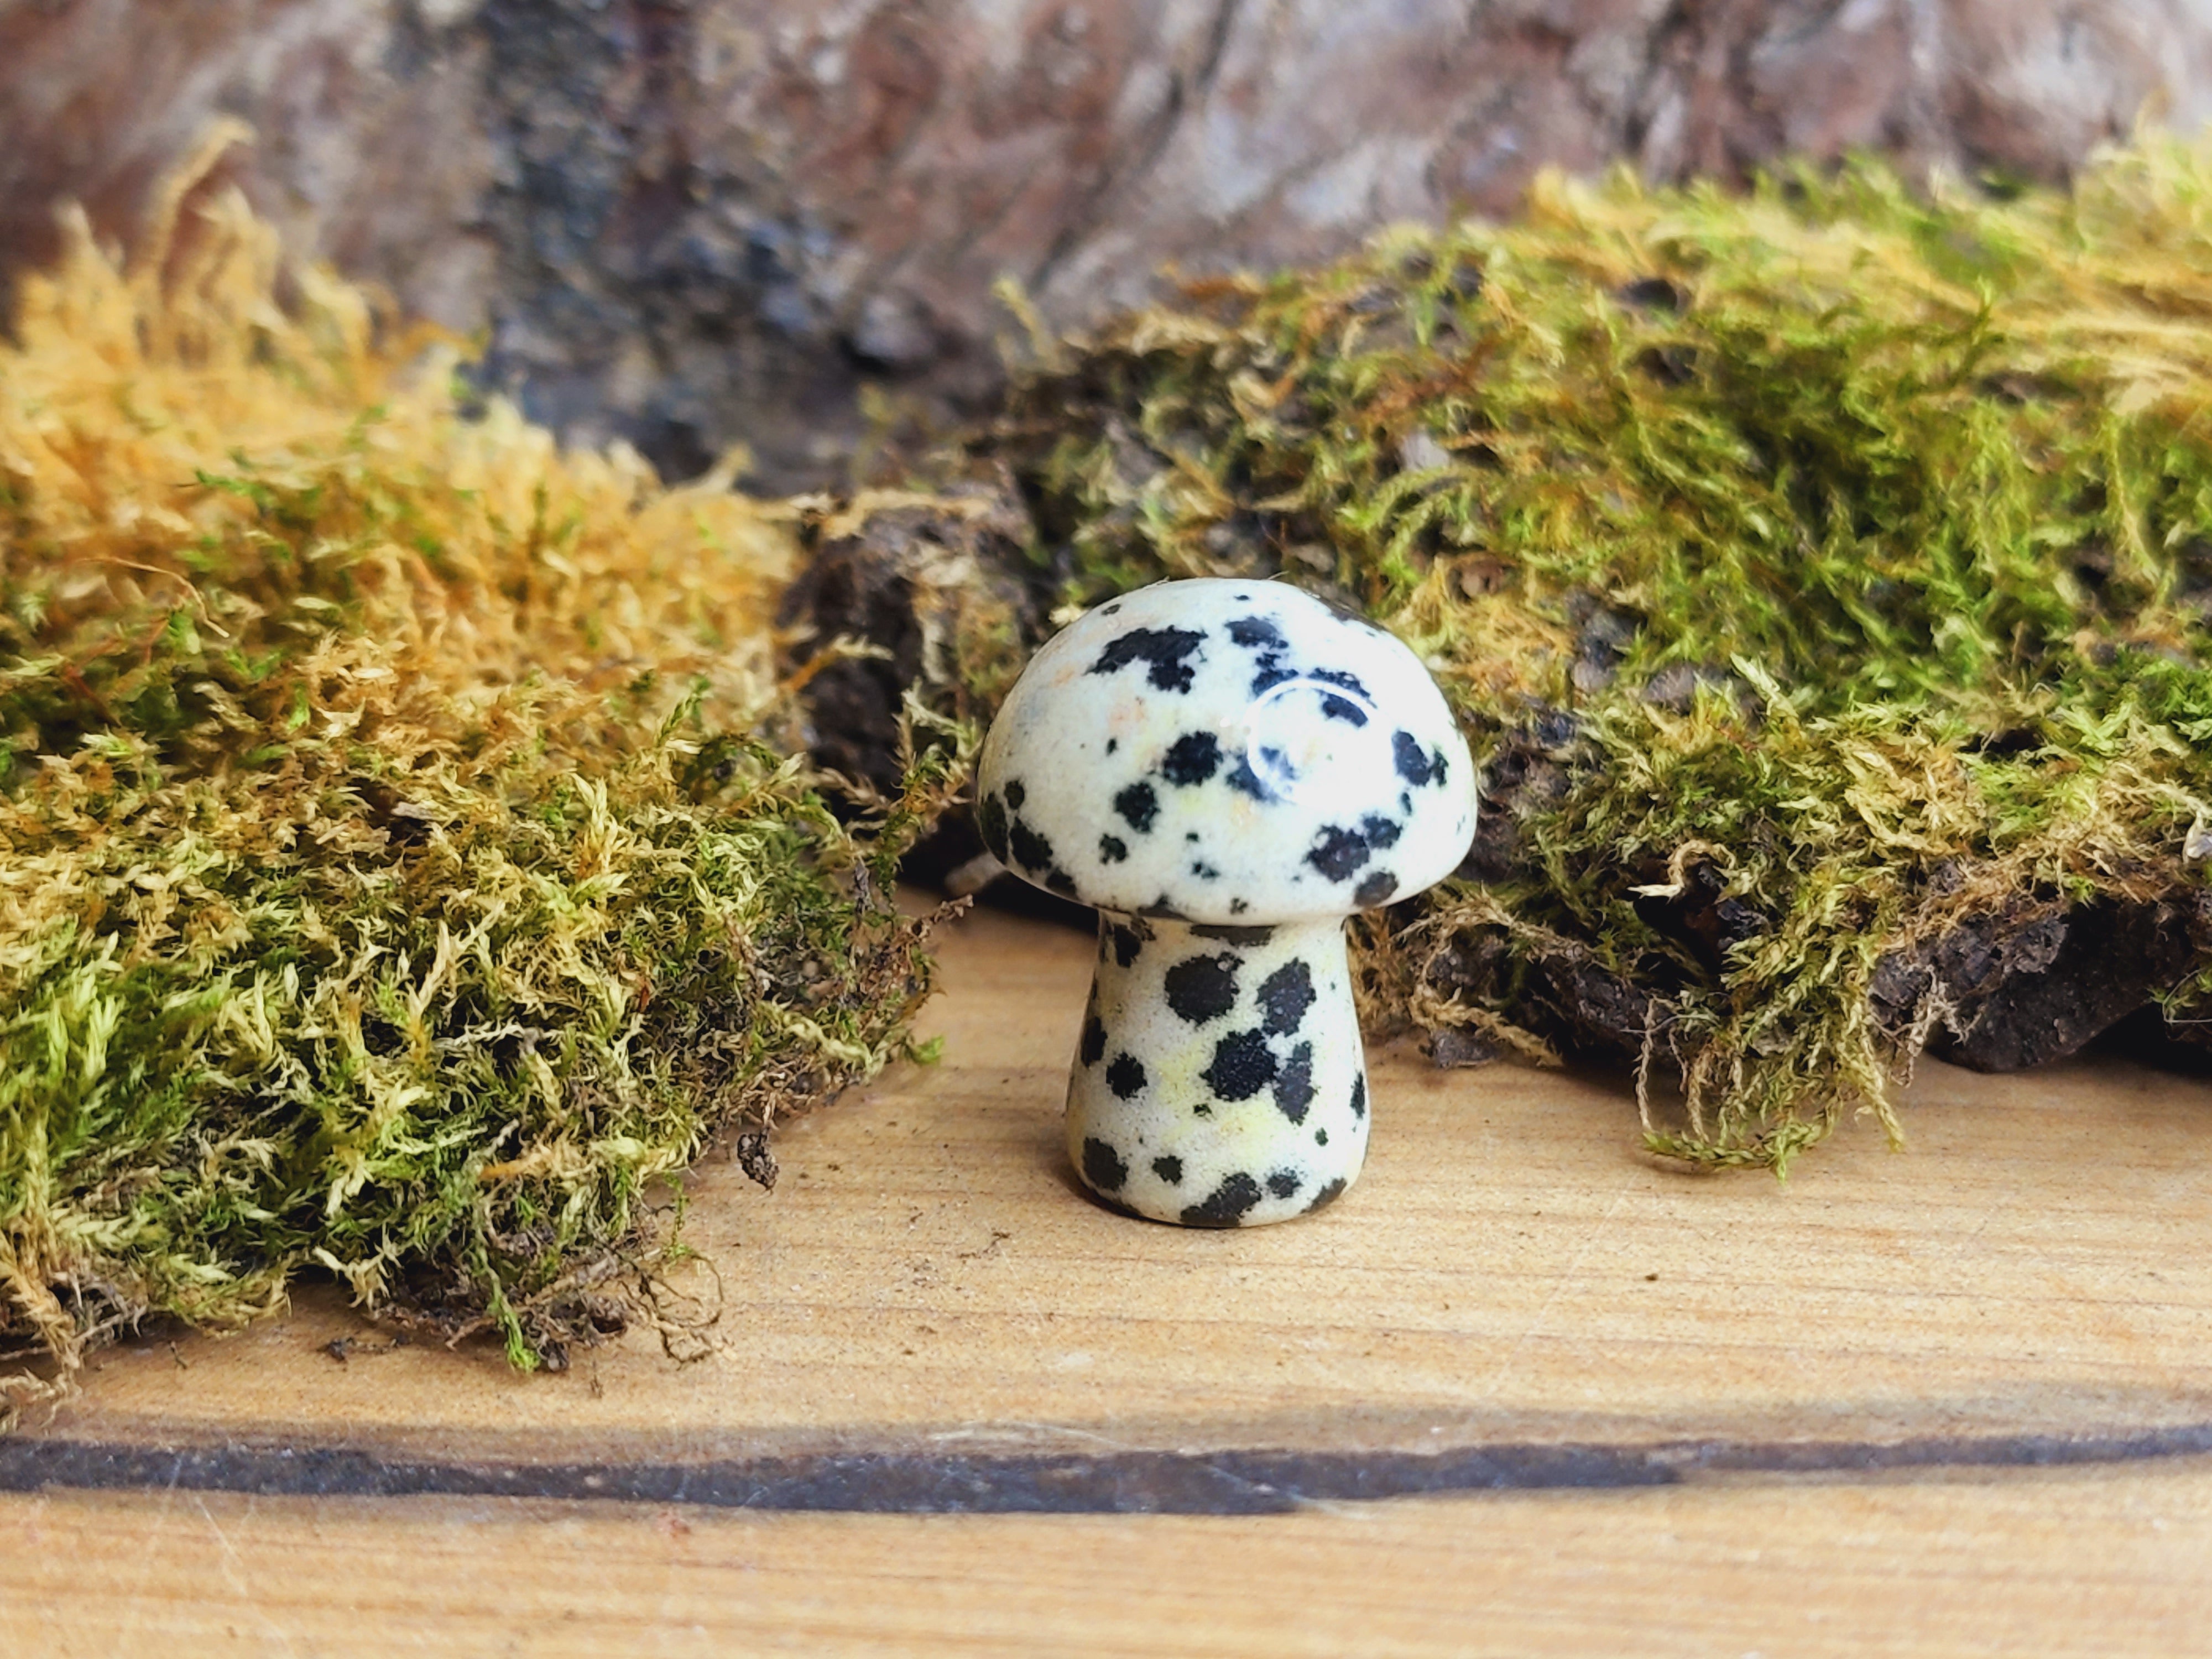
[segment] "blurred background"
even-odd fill
[[[2005,184],[2061,179],[2094,147],[2147,119],[2193,130],[2212,115],[2212,0],[0,0],[0,278],[52,257],[54,204],[81,199],[103,235],[128,246],[159,173],[225,113],[255,130],[219,168],[300,251],[388,288],[405,309],[478,338],[488,377],[571,440],[629,439],[672,477],[699,472],[731,441],[752,447],[754,487],[780,491],[841,481],[863,433],[890,408],[923,427],[975,409],[994,392],[1013,319],[992,288],[1010,276],[1062,328],[1145,298],[1170,264],[1189,273],[1327,256],[1390,221],[1510,213],[1536,169],[1631,163],[1652,179],[1737,179],[1770,160],[1867,149]]]

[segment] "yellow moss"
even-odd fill
[[[152,234],[127,266],[101,251],[71,214],[62,266],[24,283],[13,342],[0,351],[0,1361],[44,1356],[46,1372],[0,1364],[0,1405],[63,1386],[88,1345],[152,1310],[219,1329],[268,1311],[310,1263],[341,1277],[366,1306],[455,1335],[488,1328],[529,1365],[639,1316],[675,1340],[659,1304],[671,1237],[664,1192],[726,1125],[762,1128],[884,1065],[928,981],[922,934],[882,896],[902,841],[956,786],[965,734],[950,732],[908,767],[909,793],[858,841],[821,804],[805,767],[763,741],[781,719],[769,623],[793,550],[784,520],[728,489],[733,461],[693,485],[666,489],[632,452],[566,453],[502,402],[473,398],[448,341],[401,325],[368,296],[316,269],[287,266],[239,196],[197,190],[223,132],[167,186]]]

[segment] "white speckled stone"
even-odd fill
[[[1102,917],[1098,967],[1067,1095],[1066,1132],[1070,1156],[1088,1186],[1109,1200],[1152,1218],[1206,1226],[1253,1225],[1302,1214],[1334,1200],[1357,1176],[1364,1161],[1369,1127],[1364,1054],[1351,995],[1342,922],[1338,917],[1248,929],[1108,915]]]
[[[1476,814],[1472,762],[1440,692],[1414,655],[1393,636],[1281,583],[1210,580],[1163,583],[1099,606],[1042,647],[1006,701],[986,741],[978,777],[979,820],[992,851],[1025,880],[1102,909],[1099,965],[1067,1101],[1070,1153],[1086,1183],[1107,1200],[1152,1218],[1196,1225],[1252,1225],[1305,1212],[1337,1196],[1360,1170],[1368,1133],[1364,1059],[1350,994],[1340,919],[1421,890],[1454,869],[1470,844]]]

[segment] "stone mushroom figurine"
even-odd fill
[[[1339,1196],[1361,1170],[1369,1132],[1367,1087],[1342,931],[1345,916],[1417,893],[1452,872],[1471,843],[1476,810],[1474,771],[1465,744],[1433,680],[1397,639],[1288,585],[1247,580],[1188,580],[1158,584],[1093,609],[1042,646],[1011,692],[986,739],[978,776],[979,823],[990,851],[1025,880],[1101,910],[1098,960],[1066,1100],[1066,1140],[1081,1179],[1107,1203],[1156,1220],[1211,1228],[1261,1224],[1316,1210]]]

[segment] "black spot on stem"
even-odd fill
[[[1269,926],[1245,927],[1200,924],[1193,927],[1191,931],[1195,937],[1219,941],[1245,949],[1265,945],[1272,939],[1274,929]]]
[[[1287,1035],[1297,1030],[1304,1015],[1316,1000],[1310,969],[1304,959],[1295,959],[1275,970],[1261,982],[1257,998],[1265,1012],[1264,1029],[1270,1035]]]
[[[1228,1013],[1237,1000],[1237,971],[1240,961],[1233,953],[1224,952],[1217,955],[1190,957],[1169,969],[1164,977],[1165,994],[1170,1009],[1187,1022],[1198,1026]]]
[[[1346,1178],[1339,1177],[1324,1185],[1308,1205],[1304,1213],[1310,1214],[1325,1206],[1340,1196],[1347,1185]]]
[[[1292,1125],[1303,1123],[1315,1095],[1311,1073],[1311,1043],[1300,1043],[1277,1073],[1273,1087],[1274,1103]]]
[[[1261,1188],[1249,1174],[1240,1172],[1227,1176],[1202,1203],[1187,1207],[1181,1215],[1182,1224],[1188,1226],[1224,1228],[1239,1225],[1243,1217],[1261,1200]]]
[[[1096,1188],[1109,1192],[1118,1191],[1126,1182],[1128,1172],[1127,1164],[1111,1146],[1096,1138],[1086,1138],[1082,1147],[1082,1166],[1086,1181]]]
[[[1233,1033],[1218,1042],[1212,1061],[1201,1077],[1217,1098],[1232,1102],[1248,1099],[1267,1086],[1276,1076],[1277,1062],[1261,1030],[1250,1030]]]

